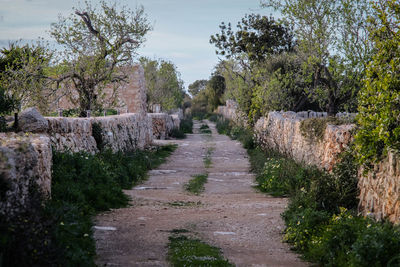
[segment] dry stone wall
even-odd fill
[[[181,119],[180,118],[180,113],[176,114],[170,115],[163,113],[149,113],[148,116],[150,119],[152,123],[152,127],[153,137],[155,139],[166,139],[171,133],[173,128],[179,128]]]
[[[31,193],[31,188],[36,187],[45,198],[51,195],[51,178],[52,152],[50,140],[46,135],[37,135],[21,133],[20,134],[10,133],[0,133],[0,182],[1,186],[0,191],[0,216],[13,216],[19,212],[23,212]]]
[[[115,85],[110,85],[103,90],[104,95],[102,103],[104,107],[118,109],[123,113],[146,113],[147,107],[146,98],[147,89],[144,74],[144,70],[142,66],[138,64],[133,65],[133,66],[120,69],[128,78],[126,83],[122,83]],[[62,87],[54,99],[50,99],[51,105],[50,110],[57,110],[58,108],[65,109],[72,109],[76,107],[79,102],[78,94],[76,91]]]
[[[330,171],[336,163],[338,159],[338,155],[348,146],[352,139],[351,131],[356,125],[327,125],[322,141],[311,140],[301,134],[300,127],[301,121],[308,118],[323,117],[327,115],[325,113],[311,112],[270,112],[267,118],[263,117],[258,120],[254,128],[255,136],[258,143],[265,149],[271,148],[276,150],[283,154],[287,155],[299,162],[309,165],[313,165]]]
[[[330,170],[338,160],[338,155],[348,146],[352,139],[352,130],[356,125],[327,125],[322,141],[310,140],[303,136],[300,130],[300,125],[302,120],[309,118],[325,117],[326,113],[307,111],[305,112],[270,112],[267,117],[263,117],[258,120],[254,128],[255,136],[256,139],[264,149],[273,148],[290,157],[300,162]],[[379,220],[386,218],[395,223],[400,223],[400,155],[390,151],[385,159],[373,166],[366,174],[361,167],[358,176],[359,181],[358,186],[360,191],[359,200],[359,212],[366,216],[371,216]],[[228,107],[219,107],[218,112],[227,118],[236,121],[239,116],[234,104],[230,103]],[[351,114],[339,113],[338,117],[353,116],[356,114]]]
[[[49,123],[49,128],[47,133],[55,150],[60,151],[69,151],[74,152],[85,151],[91,153],[97,153],[99,146],[109,148],[113,151],[127,151],[137,149],[142,149],[148,147],[152,141],[152,129],[151,122],[148,117],[142,114],[135,114],[129,113],[116,116],[85,118],[70,118],[50,117],[46,118]],[[98,126],[96,130],[99,130],[101,144],[97,143],[93,134],[94,123]]]
[[[226,102],[226,106],[219,106],[217,110],[217,113],[222,115],[226,118],[234,122],[239,125],[247,125],[247,119],[245,114],[238,109],[238,105],[235,101],[231,100],[227,100]]]
[[[360,169],[359,174],[359,183],[360,195],[359,210],[366,216],[372,216],[378,219],[388,218],[391,222],[400,223],[400,156],[393,151],[390,151],[385,159],[375,165],[370,171],[365,174],[363,169]]]

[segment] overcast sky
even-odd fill
[[[222,21],[236,23],[247,13],[258,13],[270,15],[271,11],[260,8],[259,0],[125,0],[121,0],[121,2],[134,9],[136,5],[143,5],[147,14],[154,27],[153,31],[148,34],[145,46],[138,51],[140,55],[155,58],[161,58],[169,60],[175,63],[185,83],[185,87],[197,79],[208,79],[214,66],[218,62],[218,58],[215,54],[215,47],[209,43],[209,37],[219,31],[219,25]],[[50,24],[57,21],[58,14],[69,15],[72,11],[72,7],[78,5],[79,0],[0,0],[0,46],[8,46],[9,40],[24,39],[36,39],[40,37],[51,39],[47,33],[50,28]]]

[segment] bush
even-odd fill
[[[373,40],[375,56],[373,54],[372,60],[367,66],[364,81],[364,85],[359,93],[358,122],[360,128],[355,137],[357,156],[357,160],[369,168],[373,163],[378,161],[384,156],[389,148],[399,150],[400,148],[400,126],[399,122],[400,110],[399,100],[400,98],[400,70],[398,67],[400,64],[400,35],[398,34],[400,22],[400,2],[392,0],[374,4],[375,13],[373,17],[369,33]]]
[[[193,133],[193,122],[191,117],[184,117],[180,122],[180,131],[182,131],[184,133],[189,133],[189,134]]]
[[[232,125],[231,125],[230,121],[222,117],[220,117],[217,121],[216,126],[218,133],[221,134],[230,135],[231,129],[232,129]]]
[[[306,257],[311,260],[322,264],[325,266],[349,266],[350,254],[353,244],[362,233],[363,229],[365,229],[368,221],[360,217],[356,217],[350,212],[343,208],[338,215],[333,215],[329,221],[329,223],[324,227],[320,233],[312,237],[310,241],[310,246],[309,251],[306,252]]]
[[[184,130],[183,132],[180,128],[176,128],[176,127],[171,130],[170,135],[173,138],[180,139],[184,139],[186,136],[184,132]]]
[[[375,223],[371,221],[367,221],[366,227],[364,228],[362,233],[352,245],[351,261],[353,265],[358,266],[400,266],[400,230],[399,226],[393,226],[393,224],[387,222],[381,223]]]

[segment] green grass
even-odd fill
[[[210,127],[206,124],[202,124],[200,128],[200,133],[205,134],[210,134],[213,132],[208,128]]]
[[[168,258],[172,266],[234,266],[223,258],[222,254],[220,249],[209,245],[197,239],[192,238],[181,235],[174,235],[169,237],[168,252]]]
[[[205,156],[203,160],[203,161],[205,168],[210,168],[212,164],[212,160],[211,156],[214,150],[214,148],[212,147],[210,148],[208,148]]]
[[[146,179],[148,170],[158,166],[175,150],[176,146],[157,147],[150,151],[137,151],[129,153],[113,153],[109,151],[104,151],[95,155],[84,153],[61,153],[55,152],[53,156],[52,183],[52,198],[43,205],[35,190],[29,195],[29,211],[10,219],[0,218],[0,266],[94,266],[95,248],[95,242],[93,238],[93,216],[99,212],[128,205],[129,199],[121,189],[128,189]]]
[[[172,201],[174,202],[169,202],[168,205],[174,207],[190,207],[197,206],[201,205],[201,204],[200,200],[199,202],[195,202],[189,201],[188,202],[184,201]]]
[[[189,117],[187,116],[183,118],[180,123],[180,130],[185,133],[189,133],[189,134],[193,133],[193,122],[192,117]]]
[[[208,174],[198,174],[192,176],[193,178],[185,185],[185,189],[190,192],[197,195],[201,193],[205,190],[204,185],[207,182]]]

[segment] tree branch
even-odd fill
[[[91,33],[97,37],[102,44],[104,44],[105,40],[103,36],[98,31],[93,28],[91,20],[88,13],[87,12],[83,12],[75,11],[75,14],[81,17],[82,19],[85,23],[87,27],[90,32]]]

